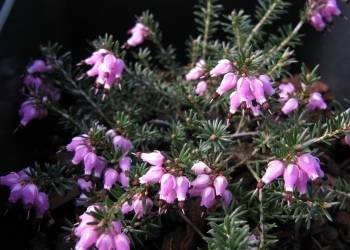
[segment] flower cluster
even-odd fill
[[[100,178],[103,174],[104,184],[104,189],[109,190],[117,181],[125,188],[129,186],[129,180],[128,173],[131,167],[132,159],[126,155],[133,145],[128,139],[120,135],[117,135],[113,129],[106,132],[106,136],[113,143],[114,149],[120,151],[122,154],[119,160],[119,173],[114,167],[108,166],[107,160],[102,156],[97,155],[93,140],[87,135],[83,135],[75,137],[72,140],[65,148],[69,151],[74,151],[74,155],[72,159],[73,164],[77,165],[83,162],[84,166],[84,174],[88,176],[92,174],[96,177]],[[77,183],[83,191],[90,191],[92,186],[91,182],[86,181],[82,179]]]
[[[131,205],[129,202],[124,202],[122,206],[121,211],[123,214],[127,214],[132,211],[134,211],[135,214],[138,219],[142,218],[148,211],[150,211],[153,206],[153,203],[151,199],[147,197],[145,197],[141,194],[135,194],[132,199]],[[143,204],[143,199],[145,199],[145,207]]]
[[[297,99],[295,86],[292,83],[288,82],[286,83],[281,83],[278,88],[279,100],[282,104],[281,112],[286,115],[298,109],[299,105],[299,100]],[[314,92],[309,95],[309,96],[307,100],[306,108],[310,111],[320,110],[324,110],[328,107],[322,96],[319,92]]]
[[[308,17],[310,24],[318,31],[322,31],[325,27],[327,22],[330,23],[333,21],[333,16],[338,16],[342,13],[341,12],[338,7],[337,2],[337,0],[309,0],[309,4],[311,8],[311,10]]]
[[[222,200],[225,207],[228,207],[232,200],[232,193],[228,189],[228,182],[225,176],[221,175],[223,174],[216,173],[203,162],[200,161],[194,164],[191,169],[197,176],[191,183],[191,188],[189,191],[189,195],[192,197],[201,197],[201,205],[209,209],[210,208],[215,205],[216,201],[216,197],[220,197]]]
[[[11,189],[9,199],[8,199],[10,203],[15,203],[21,199],[25,207],[29,209],[34,208],[36,212],[36,217],[41,218],[49,208],[49,202],[47,194],[43,192],[40,192],[38,186],[32,182],[30,175],[30,168],[26,168],[18,172],[12,172],[4,176],[0,176],[0,185],[8,186]]]
[[[27,69],[27,73],[24,78],[23,82],[28,91],[28,98],[22,103],[19,112],[20,117],[21,115],[21,125],[26,126],[31,120],[36,119],[41,119],[47,116],[47,110],[44,104],[48,101],[53,102],[57,102],[60,97],[60,92],[55,88],[47,84],[43,84],[43,79],[41,75],[50,71],[51,67],[42,60],[35,60]]]
[[[284,187],[287,195],[286,199],[290,200],[291,194],[294,190],[296,188],[301,195],[306,194],[307,190],[307,184],[309,180],[319,183],[320,178],[324,177],[324,173],[320,166],[319,159],[309,153],[305,153],[295,158],[295,161],[291,162],[287,164],[279,160],[274,160],[268,163],[268,166],[264,175],[261,180],[256,187],[261,188],[266,184],[270,183],[279,177],[283,175],[284,183]]]
[[[131,34],[131,37],[129,38],[124,46],[127,47],[134,47],[139,45],[143,43],[144,39],[149,36],[150,32],[150,30],[148,27],[141,23],[137,23],[133,28],[128,31],[129,34]]]
[[[159,199],[163,201],[167,204],[173,204],[177,198],[179,208],[183,209],[185,200],[187,199],[187,194],[191,197],[201,197],[201,206],[208,208],[212,207],[215,203],[216,197],[218,196],[222,197],[225,204],[227,205],[231,202],[232,198],[231,192],[227,190],[228,184],[226,177],[222,175],[212,173],[212,171],[204,162],[199,162],[193,165],[192,170],[197,176],[192,182],[184,174],[183,170],[176,170],[173,168],[163,166],[165,158],[159,151],[156,151],[151,153],[143,153],[140,155],[142,160],[152,165],[150,169],[145,174],[139,178],[140,184],[151,184],[160,183],[159,195]]]
[[[112,52],[105,49],[100,49],[95,51],[91,56],[83,61],[86,64],[91,66],[90,70],[86,72],[87,76],[92,77],[96,77],[96,89],[105,88],[103,89],[108,90],[114,85],[120,86],[120,82],[125,65],[123,60],[115,56]]]
[[[99,221],[92,215],[98,212],[103,208],[97,205],[92,205],[87,208],[86,212],[79,217],[80,221],[75,227],[73,231],[75,236],[79,237],[79,241],[77,243],[75,247],[76,250],[85,250],[90,249],[93,245],[99,250],[130,250],[130,241],[127,235],[122,232],[123,228],[121,222],[114,220],[109,223],[104,223],[104,220]]]

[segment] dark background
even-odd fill
[[[139,15],[144,10],[149,9],[160,23],[163,32],[165,43],[171,43],[177,48],[181,59],[185,64],[184,42],[190,34],[197,35],[193,19],[193,5],[198,1],[192,0],[95,0],[17,0],[0,35],[0,174],[23,168],[35,161],[44,161],[58,149],[51,143],[63,134],[56,133],[61,129],[55,125],[56,120],[51,118],[33,122],[25,128],[13,133],[19,123],[18,112],[19,106],[23,98],[20,91],[21,83],[20,78],[29,59],[38,57],[38,45],[50,41],[62,43],[67,50],[72,51],[73,55],[77,60],[87,56],[87,40],[91,40],[106,33],[114,34],[119,41],[125,41],[127,37],[126,31],[135,23],[135,15]],[[304,45],[297,49],[299,59],[305,62],[310,68],[320,63],[320,71],[323,80],[330,85],[335,96],[338,100],[349,106],[344,100],[350,93],[348,80],[350,76],[350,29],[349,22],[341,17],[337,17],[331,32],[318,33],[308,25],[302,30],[308,35],[302,39]],[[16,244],[10,249],[25,249],[19,246],[27,245],[26,241],[16,240],[16,233],[25,234],[25,228],[18,227],[18,223],[11,221],[5,221],[9,226],[1,241]],[[244,0],[238,1],[222,0],[225,15],[229,13],[235,8],[244,8],[248,13],[254,10],[255,0]],[[293,0],[293,6],[285,19],[297,23],[298,15],[296,9],[304,4],[305,0]],[[3,205],[7,198],[5,188],[0,188],[0,201]],[[350,16],[350,8],[344,4],[340,5],[345,16]],[[63,136],[60,140],[65,143],[69,140]],[[272,30],[279,26],[279,22],[273,25]]]

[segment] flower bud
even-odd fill
[[[309,111],[313,111],[317,109],[323,110],[327,108],[327,105],[322,97],[321,93],[315,92],[311,94],[306,107],[307,107]]]
[[[320,177],[320,176],[317,170],[319,168],[320,170],[320,167],[319,162],[317,158],[308,153],[305,153],[297,158],[297,163],[300,168],[306,173],[311,180],[314,180]]]
[[[195,93],[200,96],[204,95],[204,94],[206,91],[208,86],[206,81],[201,81],[199,82],[198,83],[196,87],[195,92]]]
[[[113,138],[113,143],[115,150],[120,149],[124,152],[125,152],[129,151],[132,147],[132,145],[131,141],[124,137],[119,135],[118,135]]]
[[[201,201],[200,205],[206,207],[206,208],[210,208],[214,203],[215,199],[215,191],[213,187],[206,187],[203,191],[201,197]]]
[[[159,166],[152,166],[144,175],[139,178],[140,183],[143,184],[154,184],[159,182],[163,175],[164,171],[163,167]]]
[[[191,169],[196,175],[202,174],[206,174],[211,173],[212,170],[204,163],[204,162],[200,161],[194,164],[193,165]]]
[[[210,178],[209,175],[205,174],[201,174],[197,176],[196,179],[195,179],[191,182],[191,186],[193,186],[195,188],[204,188],[208,186],[210,182]]]

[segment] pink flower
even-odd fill
[[[35,184],[31,183],[29,183],[24,186],[22,190],[22,199],[24,204],[27,205],[34,205],[36,198],[37,200],[38,192],[39,194],[38,188]]]
[[[176,178],[171,174],[167,173],[163,175],[160,181],[160,193],[165,194],[169,192],[174,191],[176,187]]]
[[[86,250],[90,248],[96,241],[98,237],[98,234],[94,227],[87,227],[82,231],[81,236],[81,237],[75,247],[75,250]]]
[[[105,171],[104,176],[104,189],[109,190],[110,190],[113,185],[115,184],[118,179],[118,172],[112,168],[109,168]]]
[[[205,91],[206,92],[208,85],[207,87],[207,82],[205,81],[200,81],[200,83],[199,81],[196,87],[195,92],[195,93],[200,96],[204,95]]]
[[[301,194],[305,194],[307,191],[307,183],[309,179],[308,175],[302,170],[299,170],[299,174],[298,179],[296,183],[296,187],[299,193]]]
[[[306,107],[309,109],[307,110],[313,111],[317,109],[319,109],[323,110],[327,108],[327,105],[322,97],[321,93],[315,92],[311,94]]]
[[[20,179],[20,177],[17,173],[13,172],[12,172],[4,176],[1,176],[0,179],[0,185],[2,185],[6,186],[11,187],[16,184],[19,183]]]
[[[215,191],[213,187],[209,186],[204,189],[201,196],[201,201],[200,205],[206,207],[206,208],[210,208],[214,203],[215,199]]]
[[[350,146],[350,133],[347,133],[344,138],[346,144]]]
[[[42,86],[42,82],[41,78],[33,76],[29,74],[24,77],[23,82],[26,86],[37,91]]]
[[[141,153],[141,158],[143,161],[155,166],[159,166],[163,165],[165,158],[160,152],[161,151],[153,151],[155,152],[147,153]]]
[[[240,103],[245,102],[248,106],[254,98],[250,88],[251,82],[251,80],[247,77],[242,77],[238,80],[237,85],[237,93],[240,99]]]
[[[271,80],[269,76],[265,75],[260,75],[259,78],[263,83],[263,86],[265,94],[269,95],[270,96],[274,94],[275,92],[274,88],[272,86]]]
[[[107,163],[106,159],[102,157],[98,157],[97,161],[94,167],[94,171],[93,175],[98,178],[100,178],[104,169],[107,167]]]
[[[196,179],[195,179],[191,182],[191,186],[193,186],[195,188],[203,188],[207,187],[210,183],[210,179],[209,175],[205,174],[201,174],[197,176]]]
[[[115,249],[113,236],[112,235],[107,233],[102,233],[98,238],[96,242],[96,248],[99,250],[110,250]]]
[[[314,12],[309,19],[310,22],[313,27],[318,31],[322,31],[325,27],[326,25],[323,19],[321,14],[318,12]]]
[[[332,22],[333,18],[333,14],[334,16],[338,16],[342,13],[341,12],[338,7],[337,2],[336,0],[328,0],[326,4],[320,11],[321,15],[328,21],[326,22]]]
[[[130,250],[130,242],[128,237],[123,233],[119,233],[114,237],[114,241],[116,249],[119,250]]]
[[[80,178],[77,180],[78,186],[79,186],[81,190],[89,192],[92,188],[92,183],[93,182],[89,181],[84,180],[86,179]]]
[[[227,209],[229,207],[233,199],[233,195],[232,194],[229,190],[225,190],[225,191],[222,196],[224,205]]]
[[[225,74],[232,71],[233,67],[231,62],[227,59],[223,59],[219,60],[217,65],[210,71],[210,76],[213,77],[214,77]]]
[[[285,115],[286,113],[286,115],[294,111],[298,108],[299,104],[297,99],[293,98],[290,98],[283,106],[281,110]]]
[[[86,138],[82,136],[76,136],[78,137],[74,137],[70,143],[66,146],[66,149],[69,151],[73,151],[80,145],[84,144],[86,140]]]
[[[80,163],[84,158],[86,155],[86,154],[90,152],[90,150],[87,146],[83,145],[80,145],[75,148],[75,152],[74,156],[72,160],[72,163],[76,165]],[[91,175],[91,172],[90,173]]]
[[[98,159],[97,155],[93,152],[89,152],[84,155],[84,167],[85,175],[90,175],[95,167],[98,161]]]
[[[152,200],[150,198],[146,197],[145,200],[145,207],[143,204],[143,197],[140,195],[135,195],[133,199],[132,206],[133,209],[138,219],[142,218],[146,212],[152,208],[153,204]]]
[[[10,203],[16,203],[18,200],[22,198],[23,194],[23,188],[21,184],[19,183],[12,185],[11,188],[10,195],[8,200],[9,200]]]
[[[217,196],[223,196],[224,192],[225,192],[227,187],[228,187],[228,182],[226,178],[226,177],[220,175],[216,177],[213,183],[215,190]]]
[[[279,85],[279,92],[280,90],[279,97],[279,101],[283,101],[281,102],[288,100],[291,95],[295,92],[295,88],[293,84],[291,83],[283,83]]]
[[[261,179],[266,185],[282,175],[284,171],[285,167],[284,163],[281,161],[277,160],[273,160],[268,163],[268,166],[264,175]]]
[[[285,191],[289,192],[293,192],[295,186],[298,179],[299,173],[298,166],[294,164],[288,164],[284,171],[284,174],[283,179],[284,177],[284,183]]]
[[[232,114],[235,114],[240,106],[240,98],[237,92],[238,91],[234,91],[230,96],[230,108],[229,112]]]
[[[159,199],[163,200],[167,203],[169,204],[173,204],[177,196],[176,191],[174,190],[172,190],[167,193],[159,193]]]
[[[128,202],[125,202],[122,204],[121,211],[123,214],[127,214],[133,210],[132,204],[131,206]]]
[[[118,135],[113,138],[113,143],[114,147],[116,150],[119,149],[125,152],[129,151],[132,147],[132,145],[131,141],[124,137],[120,135]]]
[[[206,174],[211,173],[212,170],[204,163],[204,162],[200,161],[196,163],[191,167],[191,170],[197,175],[202,174]]]
[[[36,217],[37,217],[41,218],[49,208],[49,202],[47,194],[43,192],[39,192],[36,198],[35,203]]]
[[[178,201],[183,201],[186,199],[188,188],[189,190],[190,184],[190,183],[187,177],[184,176],[180,176],[176,178],[176,192]]]
[[[160,166],[152,166],[144,175],[139,178],[140,183],[143,184],[154,184],[159,182],[163,175],[164,171],[164,169]]]
[[[250,85],[251,91],[256,100],[259,104],[264,104],[266,101],[265,93],[264,91],[263,82],[260,80],[256,78],[253,78]]]
[[[315,157],[308,153],[305,153],[297,158],[297,163],[300,168],[306,173],[311,180],[314,180],[320,177],[319,173],[318,173],[317,169],[320,168],[319,162],[318,158]]]
[[[150,34],[150,31],[148,27],[141,23],[137,23],[129,32],[131,33],[131,37],[127,40],[126,44],[131,47],[134,47],[143,43],[144,39]]]
[[[130,171],[131,163],[132,163],[132,159],[129,157],[122,157],[119,161],[119,166],[122,171]]]
[[[85,63],[89,65],[95,65],[97,63],[102,63],[104,56],[109,53],[107,50],[103,49],[99,49],[98,51],[93,52],[93,54],[88,58],[84,60]]]
[[[38,73],[42,73],[47,71],[51,69],[51,67],[46,64],[43,60],[36,60],[27,68],[27,72],[30,74]]]
[[[221,81],[220,85],[216,91],[217,94],[221,95],[232,89],[236,86],[237,80],[237,76],[233,73],[228,73],[226,74],[225,74],[222,81]]]
[[[185,78],[187,81],[192,80],[196,80],[200,78],[200,77],[204,75],[205,71],[205,65],[206,65],[204,60],[199,60],[196,64],[196,66],[189,71],[186,75]]]
[[[124,172],[121,172],[119,175],[119,176],[118,180],[122,187],[126,188],[129,187],[129,179],[128,175]]]
[[[21,125],[26,126],[31,120],[36,119],[41,119],[47,116],[47,109],[38,101],[32,98],[29,98],[29,99],[22,103],[19,112],[20,117],[21,115],[21,122],[20,120]]]

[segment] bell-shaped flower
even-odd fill
[[[77,181],[78,185],[80,189],[87,192],[91,191],[92,187],[92,182],[90,181],[86,181],[85,179],[81,178],[80,177]]]
[[[118,135],[113,138],[113,143],[114,147],[116,150],[119,149],[123,152],[127,152],[128,151],[132,148],[132,144],[131,141],[124,137],[120,135]]]
[[[110,250],[115,249],[114,242],[114,238],[112,234],[106,233],[102,233],[98,238],[95,245],[98,250]]]
[[[192,165],[191,169],[196,175],[203,174],[207,174],[212,172],[212,171],[204,162],[200,161]]]
[[[195,179],[191,182],[191,186],[193,186],[195,188],[203,188],[207,187],[210,183],[210,179],[209,175],[205,174],[201,174],[197,176],[196,179]]]
[[[296,183],[296,187],[299,193],[301,194],[305,194],[307,191],[307,183],[309,179],[308,175],[302,170],[299,170],[299,174],[298,179]]]
[[[295,186],[299,176],[299,170],[297,165],[293,164],[287,164],[289,165],[285,168],[283,177],[284,179],[284,185],[285,191],[289,192],[293,192]]]
[[[128,175],[124,172],[121,172],[119,175],[119,176],[118,180],[122,187],[126,188],[129,187],[129,180],[130,180]]]
[[[306,107],[307,107],[309,111],[313,111],[317,109],[323,110],[327,108],[327,105],[323,98],[321,94],[317,92],[315,92],[311,94],[309,98],[308,103]]]
[[[17,173],[13,172],[10,173],[4,176],[0,176],[0,185],[2,185],[10,187],[18,183],[19,183],[20,179],[20,177]]]
[[[196,87],[195,92],[195,93],[200,96],[205,95],[203,94],[207,91],[208,85],[206,81],[200,81],[200,83],[199,81]]]
[[[39,193],[38,187],[34,184],[33,183],[29,183],[25,185],[24,184],[22,191],[22,200],[25,205],[34,205],[35,201],[36,200]]]
[[[163,175],[164,171],[163,167],[159,166],[152,166],[144,175],[139,178],[139,182],[142,184],[154,184],[159,182]]]
[[[141,156],[140,156],[143,161],[155,166],[159,166],[163,165],[165,158],[161,153],[160,151],[153,151],[155,152],[147,153],[141,153]]]
[[[210,75],[211,77],[215,77],[217,76],[226,74],[232,71],[233,67],[233,66],[230,60],[226,59],[223,59],[219,60],[217,65],[210,71]]]
[[[126,44],[131,47],[134,47],[143,43],[144,39],[150,34],[150,31],[148,27],[141,23],[138,23],[128,32],[131,33],[131,37],[127,40]]]
[[[160,180],[160,193],[164,194],[172,191],[175,190],[176,186],[176,178],[171,174],[168,173],[164,174]]]
[[[291,83],[283,83],[281,84],[280,84],[278,88],[279,88],[279,101],[284,102],[282,101],[287,101],[290,97],[295,91],[295,88],[293,84]]]
[[[115,248],[118,250],[130,250],[130,241],[126,234],[122,233],[118,233],[114,238]]]
[[[47,194],[43,192],[39,192],[36,198],[35,203],[36,217],[41,218],[49,208],[49,200]]]
[[[185,79],[188,81],[192,80],[196,80],[203,76],[205,72],[205,61],[201,59],[197,62],[195,67],[193,68],[186,74]]]
[[[110,190],[113,185],[117,182],[118,178],[118,173],[115,169],[111,168],[109,168],[105,171],[104,176],[104,189],[109,190]]]
[[[259,104],[264,104],[266,101],[265,93],[262,81],[256,78],[253,78],[250,85],[251,91],[256,100]]]
[[[96,241],[98,237],[98,234],[95,228],[93,227],[86,227],[81,234],[81,237],[75,247],[75,250],[86,250],[93,246]]]
[[[67,150],[69,151],[73,151],[80,145],[84,144],[86,142],[86,138],[82,136],[76,136],[78,137],[74,137],[71,141],[66,147]]]
[[[85,154],[84,159],[84,171],[85,175],[90,175],[95,167],[98,161],[98,159],[97,155],[93,152],[89,152]]]
[[[240,99],[240,103],[244,102],[247,104],[249,104],[254,98],[253,94],[252,94],[250,86],[251,84],[251,80],[247,77],[242,77],[238,80],[237,85],[237,93]]]
[[[10,189],[11,189],[9,199],[8,199],[10,203],[15,203],[20,199],[22,198],[23,194],[23,186],[19,183],[12,185]]]
[[[178,201],[182,201],[186,200],[187,192],[190,186],[190,182],[187,177],[183,176],[180,176],[176,178],[176,191],[177,199]]]
[[[46,64],[43,60],[35,60],[27,69],[27,71],[29,74],[40,73],[46,72],[52,68]]]
[[[272,86],[271,80],[269,76],[265,75],[260,75],[259,78],[263,83],[263,87],[265,94],[267,94],[269,96],[273,95],[275,92],[274,88]]]
[[[85,145],[80,145],[76,147],[74,156],[72,160],[72,163],[76,165],[79,164],[90,151],[90,148]]]
[[[215,191],[213,187],[209,186],[204,189],[201,195],[201,201],[200,205],[206,207],[206,208],[210,208],[214,204],[215,200]]]
[[[235,114],[240,106],[240,98],[237,92],[238,91],[234,91],[230,96],[230,107],[229,111],[231,114]]]
[[[282,161],[278,160],[273,160],[268,163],[268,166],[264,175],[261,179],[261,181],[267,184],[271,182],[282,175],[284,171],[285,167],[284,163]]]
[[[233,199],[233,196],[231,191],[227,190],[226,189],[222,196],[223,202],[225,207],[228,208],[230,205]]]
[[[310,154],[311,153],[305,153],[297,158],[297,163],[300,168],[306,173],[311,180],[314,180],[320,177],[319,173],[317,169],[321,167],[320,166],[318,159]]]
[[[130,157],[122,157],[119,161],[119,168],[123,171],[130,171],[132,160]]]
[[[281,112],[282,110],[282,113],[286,114],[286,115],[294,111],[298,108],[299,104],[297,99],[293,98],[290,98],[282,107]]]
[[[220,175],[215,178],[213,183],[215,190],[217,196],[223,196],[228,186],[228,182],[226,177],[221,175]]]
[[[229,73],[225,74],[221,82],[219,87],[217,88],[216,93],[220,95],[221,95],[232,89],[236,86],[237,82],[237,78],[236,74],[232,73]]]

